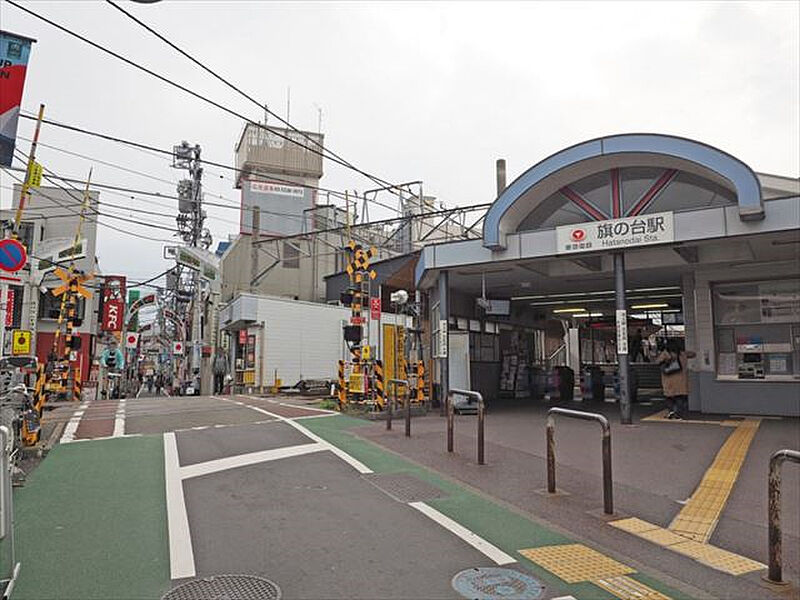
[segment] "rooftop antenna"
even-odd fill
[[[320,106],[316,103],[314,103],[314,107],[315,107],[318,113],[318,134],[321,134],[323,115],[323,110],[321,106]]]
[[[264,107],[264,122],[265,126],[267,124],[269,112],[268,106],[265,102]]]
[[[287,124],[290,120],[290,106],[291,94],[291,90],[290,86],[287,86],[287,101],[286,118]]]

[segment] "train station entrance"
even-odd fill
[[[688,365],[690,410],[708,413],[800,416],[800,182],[793,178],[759,174],[733,156],[700,142],[668,136],[635,134],[605,137],[567,148],[534,165],[508,186],[498,183],[498,197],[483,218],[483,238],[433,245],[423,249],[416,270],[417,286],[428,294],[431,355],[438,357],[435,378],[442,390],[467,387],[481,392],[489,404],[509,399],[587,398],[619,402],[623,422],[629,419],[631,403],[661,396],[661,369],[654,359],[668,342],[695,353]]]

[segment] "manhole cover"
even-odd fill
[[[542,595],[543,585],[531,576],[512,569],[489,567],[487,568],[474,568],[461,571],[453,577],[452,587],[465,598],[476,600],[536,600]]]
[[[219,575],[196,579],[183,583],[166,593],[161,600],[281,600],[281,591],[278,585],[266,579],[248,575]]]
[[[405,503],[431,500],[447,496],[441,489],[412,475],[403,473],[375,473],[361,476],[365,479],[396,500]]]

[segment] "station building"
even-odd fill
[[[613,373],[626,335],[645,340],[643,353],[628,357],[643,374],[653,373],[653,352],[646,340],[676,335],[697,357],[689,361],[690,409],[706,413],[800,416],[800,181],[796,178],[755,173],[746,163],[723,151],[698,141],[658,134],[624,134],[590,140],[559,151],[534,165],[501,191],[483,218],[483,238],[430,245],[421,250],[414,282],[427,295],[426,316],[432,356],[449,356],[436,360],[435,377],[442,389],[464,386],[480,390],[488,398],[530,395],[531,370],[562,363],[576,371],[598,364]],[[625,320],[619,324],[614,262],[624,275]]]

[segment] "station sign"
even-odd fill
[[[628,354],[628,326],[627,311],[624,309],[616,309],[616,327],[617,349],[617,354]]]
[[[630,217],[562,226],[556,227],[557,254],[611,250],[674,242],[674,221],[672,212],[662,212]]]
[[[439,322],[439,328],[437,338],[436,353],[435,358],[448,358],[448,321],[442,318]]]

